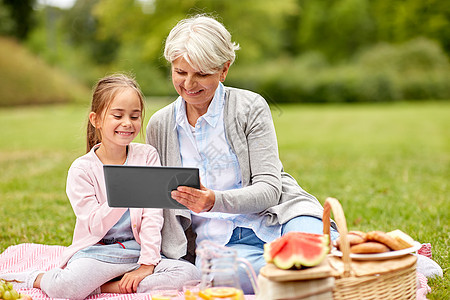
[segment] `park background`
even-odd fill
[[[206,13],[217,17],[231,32],[233,39],[241,48],[227,78],[226,85],[250,89],[263,95],[271,106],[279,142],[280,156],[286,170],[297,178],[303,187],[323,202],[327,196],[337,197],[343,205],[350,229],[390,231],[399,227],[419,241],[432,243],[434,258],[444,270],[444,277],[432,280],[430,299],[449,299],[449,293],[449,218],[448,179],[450,172],[450,64],[450,9],[444,0],[399,0],[182,0],[78,0],[68,7],[49,6],[45,0],[0,0],[0,189],[0,251],[17,243],[70,244],[75,219],[64,191],[67,170],[73,160],[84,153],[84,130],[92,86],[99,77],[118,71],[133,73],[147,97],[147,117],[176,97],[170,78],[170,68],[162,55],[164,39],[177,21],[191,15]]]

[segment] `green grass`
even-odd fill
[[[292,174],[306,190],[317,196],[322,203],[328,195],[338,198],[342,202],[349,229],[389,231],[398,228],[408,233],[419,242],[430,242],[433,247],[433,257],[444,270],[444,277],[428,281],[433,290],[428,299],[449,299],[449,270],[449,191],[448,180],[450,173],[450,102],[430,102],[426,103],[399,103],[393,104],[328,106],[308,105],[274,106],[273,112],[278,138],[280,154],[286,171]],[[68,168],[74,159],[83,154],[85,147],[84,132],[87,107],[70,105],[0,108],[0,195],[0,252],[11,245],[28,242],[35,243],[70,245],[75,219],[65,193],[65,182]],[[161,107],[163,102],[149,103],[147,119],[156,108]]]

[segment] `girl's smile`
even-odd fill
[[[130,88],[125,88],[116,95],[107,109],[101,116],[91,113],[91,121],[101,133],[101,145],[96,153],[105,164],[107,152],[109,158],[116,157],[120,161],[126,159],[126,148],[134,139],[140,131],[141,125],[142,110],[140,100],[136,91]]]

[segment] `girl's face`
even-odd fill
[[[102,114],[101,119],[96,120],[98,116],[94,116],[94,123],[101,132],[102,144],[106,146],[119,146],[123,147],[129,145],[140,132],[141,126],[142,109],[140,99],[135,91],[130,88],[125,88],[117,94],[104,114]]]
[[[205,74],[193,68],[184,58],[181,57],[172,62],[172,82],[177,92],[188,104],[197,105],[209,105],[209,103],[213,98],[220,81],[225,79],[229,68],[229,63],[226,63],[221,71],[211,74]]]

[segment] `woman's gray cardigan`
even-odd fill
[[[224,120],[227,140],[237,156],[242,175],[242,189],[222,191],[215,191],[215,204],[210,212],[241,213],[258,213],[263,216],[268,216],[267,225],[283,224],[294,217],[302,215],[307,215],[322,218],[323,208],[317,199],[302,189],[293,177],[283,171],[282,165],[278,155],[278,147],[275,130],[269,106],[263,97],[250,91],[235,88],[225,87],[225,95]],[[162,165],[167,166],[181,166],[181,160],[174,111],[175,105],[173,103],[157,111],[151,118],[147,127],[147,142],[155,147],[159,153]],[[178,210],[172,209],[164,211],[164,225],[162,231],[162,251],[167,257],[177,259],[186,255],[188,251],[194,256],[192,240],[188,246],[185,231],[191,226],[190,212],[186,210]]]

